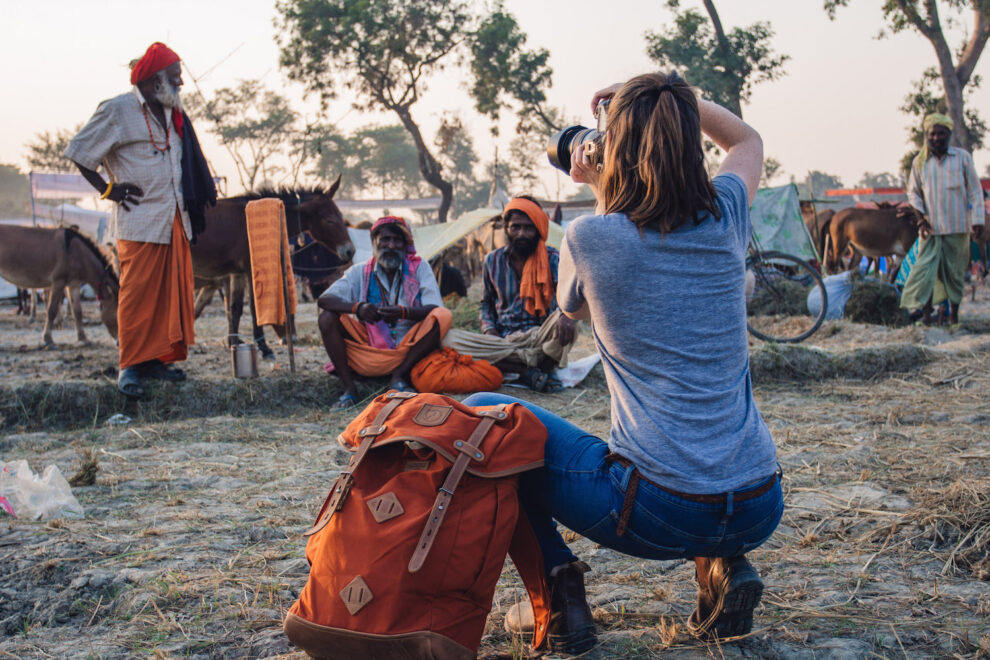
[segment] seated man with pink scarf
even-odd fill
[[[326,367],[339,377],[345,390],[334,406],[347,409],[359,402],[353,373],[369,377],[391,375],[390,388],[402,391],[415,391],[409,383],[409,371],[426,355],[440,347],[441,341],[452,325],[452,314],[443,305],[437,281],[428,263],[417,256],[411,232],[405,220],[394,216],[385,216],[376,221],[370,230],[374,257],[367,261],[353,265],[319,297],[319,328],[331,364]]]

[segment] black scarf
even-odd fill
[[[217,200],[217,193],[213,178],[189,118],[186,114],[182,111],[181,132],[182,145],[181,172],[181,181],[186,210],[189,215],[193,237],[191,242],[196,243],[196,237],[205,230],[205,209],[207,204],[214,206]]]

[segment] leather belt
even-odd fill
[[[606,464],[617,463],[625,467],[633,466],[616,530],[617,536],[624,536],[632,510],[640,481],[645,481],[660,490],[672,495],[691,501],[710,504],[728,504],[729,493],[709,494],[694,494],[677,491],[663,486],[643,476],[630,460],[618,454],[610,453],[606,458]],[[743,502],[757,497],[764,494],[776,485],[780,474],[775,472],[771,479],[758,487],[740,492],[731,492],[733,503]]]

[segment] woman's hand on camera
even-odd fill
[[[602,100],[611,98],[621,88],[624,83],[619,82],[597,91],[594,95],[591,104],[591,109],[594,115],[597,111],[598,103]]]
[[[597,191],[600,174],[595,164],[592,163],[586,152],[586,143],[579,143],[572,148],[571,157],[571,168],[570,172],[572,180],[576,183],[587,183],[595,192],[597,198]]]

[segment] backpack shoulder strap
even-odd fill
[[[476,411],[482,418],[466,442],[461,440],[454,441],[454,447],[460,452],[449,471],[443,484],[440,488],[432,510],[408,566],[409,572],[417,572],[422,566],[431,547],[448,508],[456,487],[463,476],[471,460],[484,460],[484,453],[479,449],[485,437],[496,421],[504,420],[507,415],[504,411],[506,405],[502,404],[491,410]]]
[[[335,512],[341,509],[354,481],[353,473],[365,456],[377,437],[386,431],[385,421],[402,402],[415,396],[415,393],[397,392],[390,392],[387,396],[391,399],[385,404],[376,416],[371,425],[360,430],[358,434],[363,440],[354,454],[350,457],[347,468],[336,479],[317,517],[317,522],[302,535],[310,536],[322,530],[331,520]]]
[[[523,582],[529,596],[534,615],[534,635],[531,646],[537,650],[543,645],[547,635],[550,616],[550,600],[548,583],[542,555],[535,533],[525,513],[520,511],[509,548],[509,554]]]

